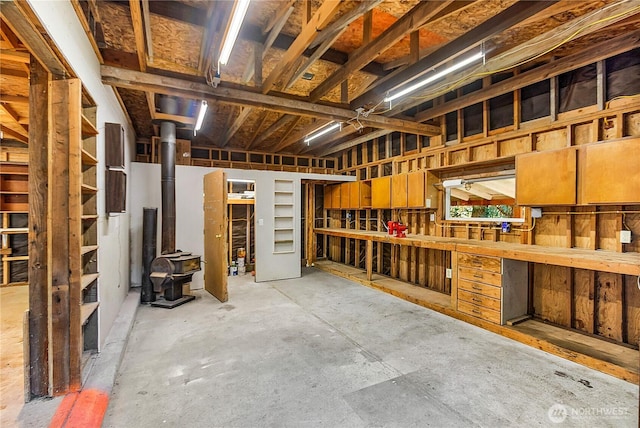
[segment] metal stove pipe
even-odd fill
[[[156,258],[157,212],[157,208],[143,208],[143,244],[142,261],[143,269],[141,289],[141,303],[149,303],[156,300],[156,296],[153,289],[153,285],[150,277],[152,261]]]
[[[161,123],[160,135],[161,143],[161,170],[162,192],[162,233],[161,254],[175,253],[176,219],[175,190],[176,139],[176,125],[172,122],[166,121]],[[174,115],[177,113],[177,101],[176,97],[164,96],[160,98],[160,108],[161,112]]]

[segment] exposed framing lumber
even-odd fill
[[[16,112],[12,110],[10,106],[3,104],[5,103],[0,103],[0,109],[5,115],[9,117],[10,121],[14,122],[18,130],[13,130],[25,137],[28,137],[29,133],[27,127],[21,122],[20,118]]]
[[[340,5],[340,1],[334,0],[328,0],[323,2],[319,8],[308,23],[304,25],[300,33],[272,71],[263,83],[262,92],[264,94],[268,93],[275,85],[283,72],[292,67],[294,63],[303,53],[308,47],[310,42],[314,40],[317,36],[318,31],[324,29],[333,17],[334,13]]]
[[[354,112],[346,109],[275,96],[250,92],[243,90],[224,87],[214,88],[204,84],[189,81],[103,65],[101,69],[103,83],[117,87],[174,95],[197,99],[202,98],[212,102],[219,102],[244,106],[261,107],[278,112],[318,118],[329,120],[348,121],[355,116]],[[382,116],[372,115],[359,121],[365,126],[390,129],[397,131],[433,136],[440,135],[440,127]]]
[[[370,0],[368,1],[360,2],[356,8],[345,14],[324,29],[320,33],[311,43],[309,47],[313,48],[318,46],[314,53],[309,57],[305,63],[299,68],[288,82],[286,86],[288,88],[292,86],[335,42],[353,21],[366,14],[382,2],[382,0]]]
[[[258,124],[255,129],[255,130],[247,144],[245,145],[244,150],[248,150],[252,147],[254,147],[255,142],[258,135],[268,116],[268,112],[264,110],[261,114],[260,118],[258,120]]]
[[[1,71],[1,75],[4,77],[14,78],[16,79],[25,80],[25,81],[29,79],[29,72],[20,70],[4,68]]]
[[[151,29],[149,0],[142,0],[142,7],[143,21],[144,33],[146,41],[147,56],[152,62],[154,56],[153,51],[152,34]]]
[[[599,61],[635,48],[640,47],[640,30],[632,33],[599,43],[587,51],[580,52],[516,75],[482,90],[458,98],[417,114],[415,118],[419,121],[425,121],[474,104],[527,86],[545,79],[552,78],[568,71]]]
[[[144,72],[147,68],[144,29],[142,19],[142,12],[140,2],[140,0],[129,0],[129,9],[132,22],[138,60],[139,69]]]
[[[29,102],[29,98],[24,96],[19,96],[0,94],[0,103],[7,103],[24,104],[28,104]]]
[[[347,142],[331,147],[319,152],[317,156],[323,157],[345,150],[357,145],[375,138],[378,138],[382,136],[387,135],[393,131],[379,129],[360,136]],[[309,152],[314,153],[314,149]]]
[[[58,58],[65,58],[55,48],[50,45],[46,36],[47,32],[39,23],[37,16],[30,7],[27,2],[4,2],[3,0],[1,13],[12,31],[22,42],[36,59],[45,66],[46,70],[55,76],[75,76],[72,71],[71,67],[65,62]]]
[[[31,368],[28,374],[29,382],[29,392],[31,396],[44,396],[49,393],[48,324],[49,317],[48,300],[49,299],[47,241],[48,193],[47,189],[48,175],[48,127],[49,105],[48,100],[49,90],[47,70],[33,57],[31,64],[30,104],[29,108],[31,117],[29,136],[31,143],[28,150],[29,162],[28,189],[29,193],[29,230],[28,235],[29,255],[28,266],[29,288],[29,364],[24,365]]]
[[[96,0],[90,0],[86,1],[87,7],[95,20],[94,24],[94,28],[92,28],[85,14],[80,0],[70,0],[73,7],[92,47],[100,63],[105,62],[96,39],[99,35],[102,37],[100,41],[104,42],[104,36],[101,32],[101,21],[95,1]],[[94,29],[96,33],[94,35]]]
[[[0,128],[4,134],[9,136],[16,140],[21,142],[27,145],[29,141],[28,137],[17,132],[12,129],[7,127],[4,125],[0,125]]]
[[[221,142],[220,147],[225,147],[229,142],[233,136],[240,128],[252,112],[253,108],[244,107],[239,113],[237,117],[231,126],[227,130]]]
[[[263,30],[263,34],[269,33],[276,26],[284,20],[282,19],[286,14],[287,18],[284,18],[285,23],[286,20],[293,10],[296,0],[290,0],[287,2],[282,4],[280,8],[276,11],[270,19],[265,26]]]
[[[427,56],[405,68],[394,73],[381,80],[373,89],[355,99],[351,104],[356,107],[379,101],[386,91],[399,85],[408,80],[424,73],[434,65],[442,62],[453,56],[465,51],[491,36],[496,34],[528,18],[546,8],[556,3],[556,0],[539,2],[518,2],[478,26]]]
[[[437,2],[420,2],[410,11],[393,24],[379,36],[371,42],[357,50],[350,55],[349,60],[343,67],[337,70],[311,92],[310,97],[311,100],[317,100],[322,96],[344,80],[353,73],[361,69],[367,64],[377,57],[379,53],[394,45],[407,34],[418,29],[427,22],[440,11],[449,5],[453,0],[444,0]]]
[[[295,116],[293,115],[284,115],[279,118],[266,129],[261,135],[257,137],[255,141],[250,147],[254,147],[260,144],[266,140],[270,136],[275,132],[285,125],[293,120]]]
[[[15,62],[23,64],[30,64],[30,54],[27,52],[23,52],[11,49],[0,49],[0,61],[5,62],[3,61]]]

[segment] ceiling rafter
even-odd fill
[[[248,141],[243,148],[248,151],[251,147],[254,147],[256,139],[257,139],[261,129],[264,124],[265,123],[268,116],[268,112],[267,111],[263,111],[260,116],[258,120],[258,125],[256,126],[254,131],[251,137]]]
[[[214,88],[205,84],[184,80],[103,65],[101,69],[103,83],[117,87],[146,91],[195,99],[203,99],[215,102],[263,108],[278,112],[311,117],[317,117],[327,120],[347,121],[352,118],[353,112],[347,109],[276,96],[251,92],[245,90],[223,87]],[[364,126],[390,129],[402,132],[415,133],[421,135],[440,135],[440,127],[387,117],[379,115],[371,115],[360,120]]]
[[[277,82],[285,71],[292,67],[294,63],[303,53],[317,36],[319,31],[325,28],[331,21],[335,12],[340,7],[341,2],[337,0],[325,0],[312,17],[310,21],[303,26],[301,31],[289,48],[282,56],[275,67],[263,83],[262,88],[262,93],[265,94],[275,87]]]
[[[557,0],[533,2],[528,1],[518,2],[479,25],[461,36],[446,44],[431,54],[408,66],[391,74],[375,83],[371,90],[352,101],[352,106],[361,106],[379,102],[387,91],[430,70],[433,66],[465,51],[492,36],[532,16],[557,2]]]
[[[240,112],[237,117],[234,121],[233,124],[228,127],[223,137],[221,142],[220,147],[224,147],[228,144],[231,139],[250,115],[253,109],[248,107],[244,107]],[[230,117],[234,116],[230,113]]]
[[[5,103],[0,103],[0,111],[9,117],[10,121],[14,123],[18,129],[14,129],[14,131],[28,138],[28,129],[21,120],[18,114],[9,106],[4,104]]]
[[[132,22],[137,54],[138,60],[139,70],[143,72],[147,70],[147,66],[145,42],[145,34],[143,26],[141,5],[139,0],[129,0],[129,9]]]
[[[420,2],[410,11],[399,19],[386,30],[368,44],[363,46],[354,52],[349,57],[349,61],[337,70],[315,88],[310,94],[310,100],[317,100],[344,80],[353,73],[359,70],[372,61],[382,52],[393,46],[407,34],[418,29],[430,20],[440,11],[449,5],[453,0],[444,0],[437,2]]]
[[[330,154],[336,153],[367,141],[387,135],[391,133],[392,131],[381,129],[377,129],[365,134],[364,134],[354,139],[337,145],[332,147],[327,148],[322,151],[317,152],[317,150],[321,147],[317,147],[310,152],[316,153],[320,156],[326,156]]]
[[[312,48],[318,46],[314,53],[308,59],[304,65],[297,70],[286,86],[288,89],[329,49],[342,34],[352,22],[364,15],[380,4],[383,0],[368,0],[370,1],[360,2],[357,7],[345,14],[321,31],[319,35],[310,43],[309,47]]]
[[[9,128],[4,125],[0,125],[0,129],[1,129],[3,133],[11,137],[16,140],[25,144],[28,144],[28,136],[26,136],[13,130],[13,129]]]
[[[576,19],[570,21],[531,39],[525,43],[529,48],[523,50],[523,44],[512,48],[489,59],[482,65],[472,67],[460,72],[452,74],[439,84],[440,91],[447,91],[451,89],[449,86],[452,82],[456,82],[456,87],[465,85],[479,76],[487,75],[502,69],[512,68],[514,64],[518,64],[527,61],[536,56],[540,55],[562,43],[569,41],[566,34],[570,34],[575,37],[588,35],[621,20],[625,19],[629,16],[638,13],[638,2],[630,2],[626,0],[617,0],[607,6],[607,10],[600,9]],[[402,111],[415,106],[424,101],[413,97],[399,102],[397,111]],[[431,94],[436,93],[438,88],[433,88]],[[582,28],[578,34],[575,28]]]
[[[541,80],[556,76],[569,71],[636,48],[640,47],[640,29],[632,33],[602,42],[593,46],[587,51],[583,51],[521,73],[495,84],[481,91],[471,93],[419,113],[414,117],[417,121],[422,122],[477,103],[524,87]]]
[[[249,148],[251,148],[259,145],[263,142],[268,139],[268,137],[279,129],[284,126],[297,116],[291,115],[284,115],[279,118],[273,123],[259,136],[254,141]]]

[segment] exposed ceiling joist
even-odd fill
[[[314,40],[318,32],[327,26],[341,3],[337,0],[325,0],[308,23],[304,25],[301,31],[289,48],[280,59],[275,67],[263,83],[262,92],[264,94],[268,93],[274,87],[284,71],[289,70],[308,47],[310,42]]]
[[[520,1],[459,37],[427,56],[403,69],[396,72],[380,80],[373,89],[353,100],[352,105],[358,107],[372,103],[376,104],[382,99],[387,91],[430,70],[434,66],[452,57],[460,54],[491,36],[496,34],[528,18],[544,9],[554,4],[556,0],[548,1]]]
[[[145,41],[145,35],[140,0],[129,0],[129,7],[131,19],[132,21],[139,67],[140,71],[146,71],[147,67]]]
[[[15,62],[23,64],[30,64],[30,55],[28,52],[24,52],[11,49],[0,49],[0,61],[3,62],[7,61],[11,62]]]
[[[252,112],[253,108],[245,107],[238,115],[231,126],[227,130],[223,137],[221,142],[220,147],[224,147],[228,144],[231,139],[240,128]]]
[[[28,135],[26,136],[13,130],[9,128],[4,125],[0,125],[0,128],[4,134],[5,134],[13,139],[14,139],[25,144],[28,144]]]
[[[328,120],[345,121],[352,119],[355,115],[351,110],[269,95],[250,92],[245,90],[222,87],[214,88],[205,84],[192,82],[180,79],[166,77],[108,66],[101,66],[103,83],[117,87],[181,96],[194,99],[204,99],[237,105],[260,107],[281,113],[292,114],[311,117],[316,117]],[[436,126],[418,123],[382,116],[370,115],[369,117],[360,119],[362,125],[424,135],[440,135],[440,128]]]
[[[252,147],[258,146],[267,139],[275,132],[288,123],[289,123],[297,116],[291,115],[283,115],[267,128],[255,141],[252,145]]]
[[[266,111],[262,111],[258,120],[258,123],[251,137],[248,141],[243,148],[246,150],[250,150],[251,148],[255,146],[255,141],[256,141],[264,123],[265,123],[268,116],[268,112]]]
[[[8,117],[10,122],[12,122],[16,127],[14,131],[28,138],[28,130],[19,116],[10,106],[0,103],[0,117],[4,116]]]
[[[371,140],[383,136],[387,135],[393,131],[381,129],[376,129],[369,132],[347,142],[339,144],[335,146],[323,149],[324,150],[317,151],[320,147],[310,150],[310,152],[315,153],[319,156],[325,156],[345,150],[354,146]]]
[[[0,102],[5,103],[11,103],[26,104],[30,103],[28,97],[24,96],[19,96],[0,94]]]
[[[495,84],[481,91],[475,92],[469,94],[419,113],[414,117],[420,122],[444,115],[452,111],[464,108],[485,100],[522,88],[539,81],[550,78],[624,52],[640,47],[640,30],[632,33],[594,45],[591,49],[574,54],[552,62],[521,73]]]
[[[433,98],[451,90],[451,82],[456,82],[456,88],[478,79],[478,76],[484,76],[492,74],[499,70],[510,69],[517,65],[530,61],[547,53],[564,43],[578,37],[587,35],[640,12],[640,1],[618,0],[604,8],[599,9],[561,25],[543,34],[537,36],[523,44],[501,53],[489,59],[483,64],[451,75],[429,91],[429,97]],[[414,97],[400,101],[395,111],[402,111],[420,104],[424,99],[416,101]]]
[[[344,66],[337,70],[326,79],[310,93],[310,100],[316,101],[333,88],[347,78],[351,74],[361,69],[376,58],[379,54],[395,44],[407,34],[418,29],[432,18],[440,11],[450,4],[453,0],[444,0],[437,2],[420,2],[409,12],[400,18],[379,36],[368,44],[362,47],[349,56],[349,60]]]

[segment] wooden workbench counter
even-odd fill
[[[385,232],[355,230],[335,228],[317,228],[313,230],[317,234],[355,239],[442,250],[463,252],[552,265],[640,276],[640,253],[622,253],[600,250],[592,250],[576,248],[564,248],[488,241],[470,240],[459,238],[429,236],[408,234],[406,238],[399,238],[391,236]]]

